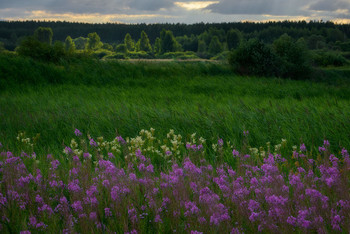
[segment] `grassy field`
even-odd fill
[[[350,157],[347,150],[350,146],[350,81],[346,70],[328,69],[315,72],[318,78],[307,81],[286,80],[275,78],[242,77],[234,75],[227,65],[218,63],[188,62],[136,62],[99,61],[87,59],[60,62],[56,64],[41,63],[26,58],[0,55],[0,217],[0,233],[173,233],[272,233],[323,233],[348,232],[350,228]]]
[[[163,136],[171,129],[185,136],[195,132],[210,141],[215,141],[219,138],[229,140],[239,147],[242,143],[242,135],[244,130],[250,131],[250,142],[252,146],[263,146],[266,142],[277,143],[284,137],[290,145],[297,145],[303,142],[312,146],[317,146],[326,138],[335,146],[350,147],[350,81],[345,80],[324,82],[286,80],[273,78],[240,77],[232,74],[226,65],[198,63],[142,63],[136,64],[112,62],[82,61],[56,65],[35,62],[29,59],[11,58],[2,58],[0,68],[2,80],[2,87],[0,95],[0,140],[5,147],[12,147],[18,132],[25,131],[29,137],[40,133],[37,150],[42,153],[55,151],[62,148],[64,144],[68,144],[75,128],[96,137],[101,136],[111,139],[117,134],[134,138],[141,129],[155,128],[158,135]]]

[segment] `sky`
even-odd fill
[[[315,20],[332,21],[338,23],[350,23],[350,0],[210,0],[206,1],[174,0],[0,0],[0,20],[52,20],[81,22],[98,23],[114,22],[117,23],[185,23],[189,24],[201,22],[208,23],[219,22],[260,21],[276,21],[291,20],[295,21],[302,20]]]

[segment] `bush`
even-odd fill
[[[308,62],[309,61],[308,56],[306,45],[302,39],[296,42],[289,36],[285,34],[278,39],[274,41],[273,46],[274,51],[278,57],[278,71],[276,71],[277,75],[283,77],[288,77],[296,79],[303,79],[307,77],[310,73],[310,66]]]
[[[227,60],[230,53],[230,51],[226,51],[222,52],[219,54],[211,58],[211,60]]]
[[[347,64],[347,60],[339,52],[333,51],[318,51],[313,53],[313,61],[316,66],[326,67],[329,66],[343,66]]]
[[[130,52],[126,55],[130,58],[133,59],[151,59],[155,57],[153,55],[148,53],[144,51],[140,51],[138,52]]]
[[[125,59],[125,54],[123,53],[114,53],[109,55],[108,55],[103,58],[105,59]]]
[[[107,56],[112,54],[113,52],[110,51],[105,49],[100,49],[98,50],[93,52],[92,55],[92,56],[96,58],[101,59]]]
[[[273,52],[271,48],[260,41],[256,39],[250,39],[249,41],[243,42],[240,45],[237,50],[232,51],[229,55],[228,61],[235,71],[242,75],[272,76],[277,75],[277,56]]]
[[[171,52],[165,53],[161,55],[158,55],[157,58],[164,59],[184,59],[182,60],[191,59],[198,59],[198,57],[195,52],[189,51],[185,51],[187,52]]]
[[[33,37],[27,37],[21,41],[20,46],[16,48],[16,52],[20,55],[23,56],[30,57],[37,60],[52,62],[58,62],[61,58],[66,58],[66,54],[65,52],[63,43],[57,41],[52,47],[50,44],[42,42]]]

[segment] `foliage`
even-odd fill
[[[91,33],[88,34],[87,49],[90,50],[95,50],[102,46],[101,44],[99,35],[95,32]]]
[[[75,44],[71,37],[69,36],[68,36],[65,41],[65,51],[69,54],[71,54],[75,52]]]
[[[34,37],[27,37],[22,40],[19,46],[16,50],[16,51],[19,55],[24,56],[31,57],[31,58],[43,61],[54,62],[58,62],[61,58],[65,56],[65,54],[64,47],[62,42],[55,42],[54,46],[49,45],[48,43],[44,43],[39,41]]]
[[[135,232],[167,233],[176,232],[240,233],[275,232],[348,232],[350,228],[350,197],[349,193],[350,157],[345,147],[332,153],[328,139],[315,152],[302,142],[291,149],[287,148],[285,138],[275,145],[267,143],[266,147],[254,148],[249,146],[249,132],[243,131],[244,147],[240,151],[227,139],[218,138],[214,144],[208,145],[206,139],[194,133],[186,137],[171,129],[164,138],[157,138],[154,128],[148,130],[141,130],[137,136],[128,139],[118,134],[111,140],[83,133],[78,129],[74,130],[76,137],[65,143],[60,154],[49,154],[45,157],[34,152],[39,136],[31,138],[21,131],[17,137],[17,153],[0,145],[0,157],[2,177],[2,185],[0,189],[0,212],[4,218],[0,227],[3,232],[15,233],[24,232],[80,232],[84,233]]]
[[[173,52],[177,51],[177,46],[178,48],[177,42],[173,35],[173,33],[169,30],[167,30],[163,29],[160,34],[161,46],[161,53]]]
[[[51,28],[47,27],[40,27],[36,29],[34,33],[34,37],[39,41],[43,43],[47,43],[47,44],[51,45],[53,36],[53,32]]]
[[[226,39],[228,48],[228,50],[236,49],[239,46],[243,39],[242,33],[239,30],[235,29],[230,29],[227,33]]]
[[[213,36],[211,40],[208,48],[208,52],[213,55],[215,55],[221,52],[222,52],[223,48],[222,44],[220,42],[218,37],[217,36]]]
[[[144,51],[138,51],[136,52],[130,52],[127,54],[128,58],[135,59],[151,59],[155,57],[151,54]]]
[[[185,52],[171,52],[165,53],[161,55],[158,55],[157,58],[164,59],[184,59],[182,60],[191,59],[198,59],[198,57],[195,52],[189,51]]]
[[[301,138],[308,145],[312,146],[327,136],[332,144],[350,147],[348,135],[350,128],[349,118],[350,112],[349,73],[334,70],[330,73],[328,69],[323,81],[296,81],[287,79],[243,77],[233,75],[229,66],[216,62],[168,62],[146,61],[140,62],[95,60],[86,58],[72,59],[68,61],[63,60],[56,64],[37,61],[29,58],[0,55],[0,112],[7,114],[2,116],[0,123],[0,139],[5,146],[11,146],[11,142],[2,139],[15,138],[18,131],[24,130],[29,134],[40,133],[43,140],[38,142],[41,156],[47,154],[47,149],[59,149],[63,142],[57,140],[57,135],[66,141],[72,126],[78,127],[94,135],[103,135],[110,138],[117,132],[126,136],[132,137],[142,128],[154,127],[163,135],[167,129],[173,128],[184,136],[189,132],[196,132],[210,141],[216,141],[218,136],[231,139],[238,148],[241,144],[240,139],[243,130],[249,128],[252,146],[257,147],[268,141],[275,145],[274,139],[286,138],[290,142],[298,143]]]
[[[149,40],[147,35],[143,30],[141,33],[141,36],[138,42],[138,46],[137,47],[138,51],[151,52],[152,52],[152,48]]]
[[[312,57],[314,63],[318,66],[324,67],[331,66],[343,66],[347,64],[348,63],[346,59],[340,53],[335,51],[330,51],[321,50],[313,52]]]
[[[133,41],[131,36],[128,32],[125,36],[124,40],[124,44],[125,44],[128,51],[134,51],[135,49],[134,41]]]
[[[269,76],[274,76],[277,72],[277,62],[278,58],[271,48],[260,41],[256,39],[252,39],[241,43],[237,50],[230,53],[228,60],[230,64],[239,74],[246,75]]]
[[[99,50],[95,50],[92,54],[92,56],[96,58],[101,59],[105,57],[113,54],[113,52],[109,50],[103,49],[97,49]]]
[[[276,74],[283,77],[288,77],[296,79],[303,79],[307,78],[310,74],[309,55],[306,47],[303,41],[301,40],[294,42],[292,38],[286,34],[283,34],[279,39],[275,40],[273,44],[273,48],[278,57],[278,67],[279,71],[276,71]]]
[[[109,55],[107,55],[103,58],[105,59],[125,59],[126,57],[125,53],[113,53]]]
[[[157,37],[154,44],[153,52],[156,54],[160,54],[161,52],[161,39],[158,37]]]
[[[125,44],[118,44],[120,45],[116,46],[115,51],[118,53],[127,53],[128,51],[127,45]]]
[[[81,50],[85,50],[86,48],[87,43],[88,45],[88,38],[80,37],[73,39],[73,41],[76,47],[76,49]]]

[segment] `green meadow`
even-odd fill
[[[0,55],[0,141],[6,149],[16,149],[16,138],[19,132],[25,131],[28,137],[38,136],[34,151],[41,154],[54,153],[60,154],[65,145],[69,144],[76,128],[94,137],[103,136],[107,139],[112,139],[119,135],[126,137],[135,137],[141,129],[155,128],[157,136],[164,137],[170,128],[188,138],[193,133],[203,137],[210,143],[222,138],[226,141],[230,141],[239,149],[242,145],[243,131],[249,130],[249,144],[255,147],[264,146],[268,141],[272,144],[280,143],[282,138],[286,139],[289,146],[298,145],[302,142],[309,146],[317,147],[327,138],[336,149],[350,146],[350,79],[346,78],[348,70],[338,71],[330,69],[318,72],[318,79],[308,80],[294,80],[274,78],[244,77],[235,75],[226,63],[194,62],[149,62],[103,61],[88,59],[78,59],[70,61],[62,61],[55,64],[35,61],[29,58]]]

